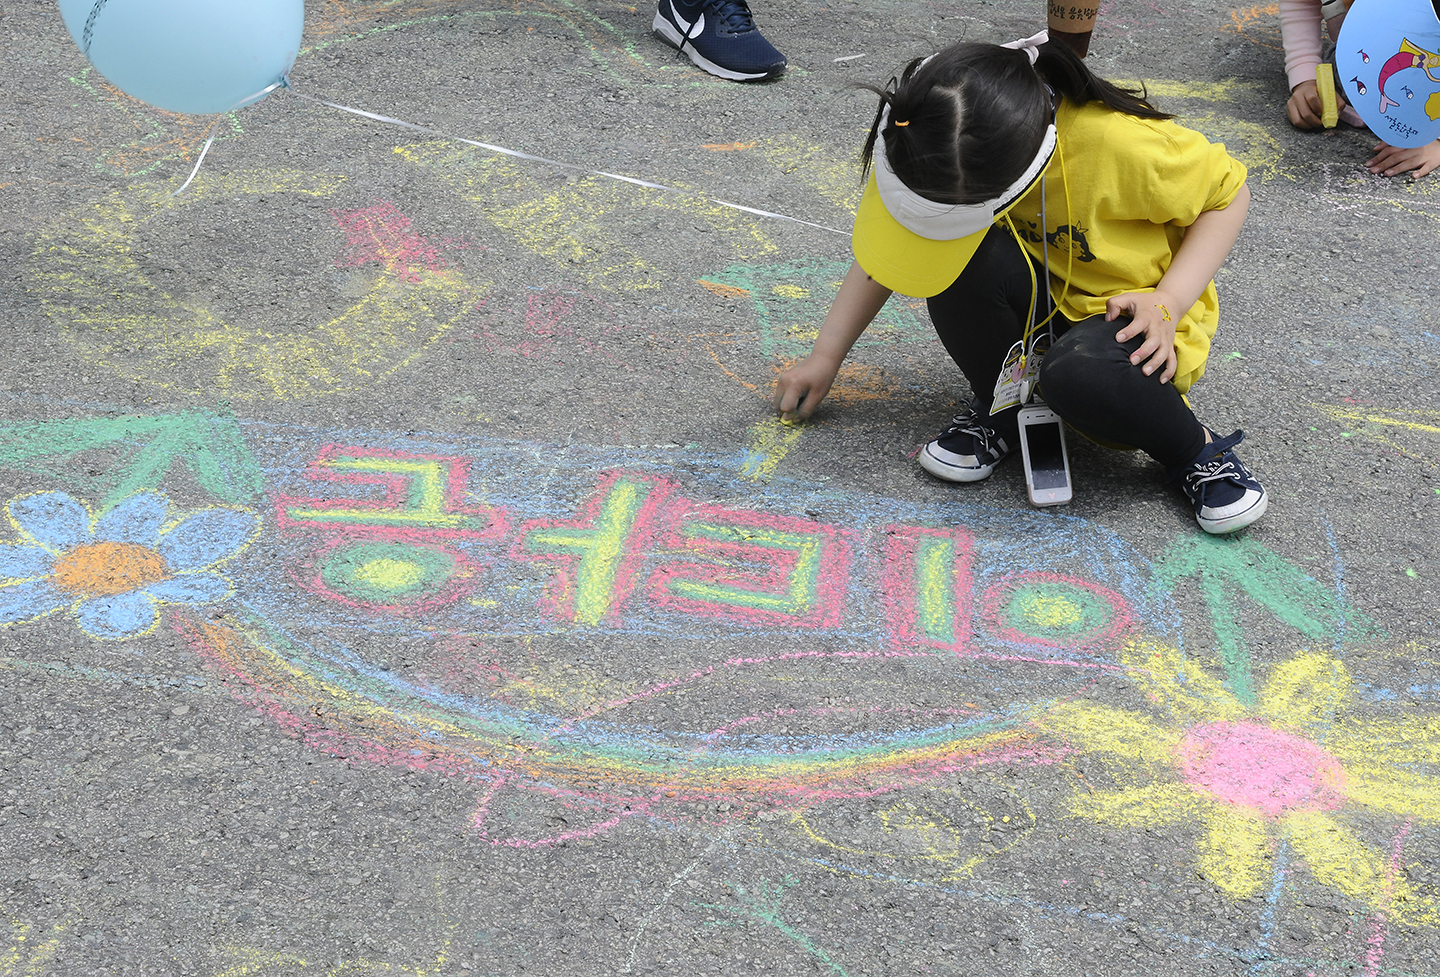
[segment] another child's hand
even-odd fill
[[[1317,84],[1314,80],[1305,80],[1296,85],[1287,104],[1287,113],[1291,122],[1295,127],[1308,130],[1322,128],[1322,106]]]
[[[806,419],[810,417],[830,390],[838,371],[838,365],[824,358],[812,355],[783,372],[777,381],[772,400],[776,410],[785,421]]]
[[[1143,373],[1148,376],[1159,372],[1158,380],[1162,383],[1170,382],[1178,368],[1175,347],[1176,324],[1183,311],[1168,293],[1157,291],[1143,293],[1133,292],[1125,293],[1107,300],[1106,321],[1113,321],[1121,315],[1130,315],[1133,320],[1116,334],[1116,341],[1122,344],[1142,334],[1147,338],[1130,357],[1131,365],[1140,365],[1144,360]]]
[[[1371,173],[1389,177],[1412,171],[1411,179],[1420,179],[1440,166],[1440,139],[1416,148],[1393,147],[1381,141],[1374,148],[1375,155],[1365,164]]]

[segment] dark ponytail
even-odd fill
[[[1052,39],[1039,47],[1035,69],[1056,92],[1078,106],[1099,100],[1110,109],[1148,119],[1167,120],[1174,117],[1158,110],[1148,101],[1145,89],[1134,90],[1120,87],[1093,74],[1082,60],[1062,41]]]
[[[898,133],[898,128],[905,128],[911,123],[916,112],[915,99],[909,88],[912,77],[925,59],[915,57],[904,67],[899,78],[892,77],[884,89],[861,82],[855,87],[873,92],[880,98],[874,118],[861,152],[862,173],[868,174],[877,141],[881,135],[880,124],[886,108],[890,107],[891,111],[888,130]],[[903,107],[897,107],[897,94],[902,91],[906,93]],[[923,125],[919,127],[928,133],[935,132],[935,126]],[[907,126],[895,127],[896,120],[906,122]]]

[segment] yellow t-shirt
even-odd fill
[[[1041,188],[1037,185],[1008,212],[1027,250],[1039,262],[1047,249],[1053,296],[1065,317],[1075,322],[1105,312],[1106,299],[1128,291],[1152,291],[1168,269],[1188,227],[1204,211],[1228,207],[1246,180],[1246,168],[1202,135],[1168,121],[1147,120],[1109,109],[1098,101],[1079,106],[1062,99],[1056,118],[1059,148],[1044,177],[1046,247],[1040,235]],[[1182,394],[1202,375],[1219,318],[1216,290],[1212,281],[1198,300],[1179,320],[1176,330],[1177,371],[1173,383]]]

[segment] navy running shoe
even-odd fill
[[[1227,534],[1246,527],[1260,518],[1268,508],[1268,498],[1264,488],[1231,450],[1244,439],[1243,431],[1238,430],[1224,438],[1217,438],[1205,447],[1189,465],[1172,470],[1171,477],[1180,480],[1183,490],[1194,506],[1197,521],[1202,529],[1211,534]]]
[[[982,420],[976,402],[972,401],[962,413],[956,415],[945,432],[923,446],[918,456],[921,467],[938,478],[958,482],[971,482],[983,480],[992,473],[996,464],[1009,453],[1010,447],[996,431]]]
[[[665,42],[688,56],[698,67],[721,78],[739,81],[769,80],[778,77],[786,70],[786,58],[765,39],[755,25],[746,0],[658,0],[658,8],[653,23],[654,32]]]

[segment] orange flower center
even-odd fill
[[[70,593],[91,596],[110,596],[135,590],[167,578],[168,570],[164,557],[150,548],[131,543],[113,542],[97,542],[76,547],[62,555],[55,563],[53,578],[57,586]]]

